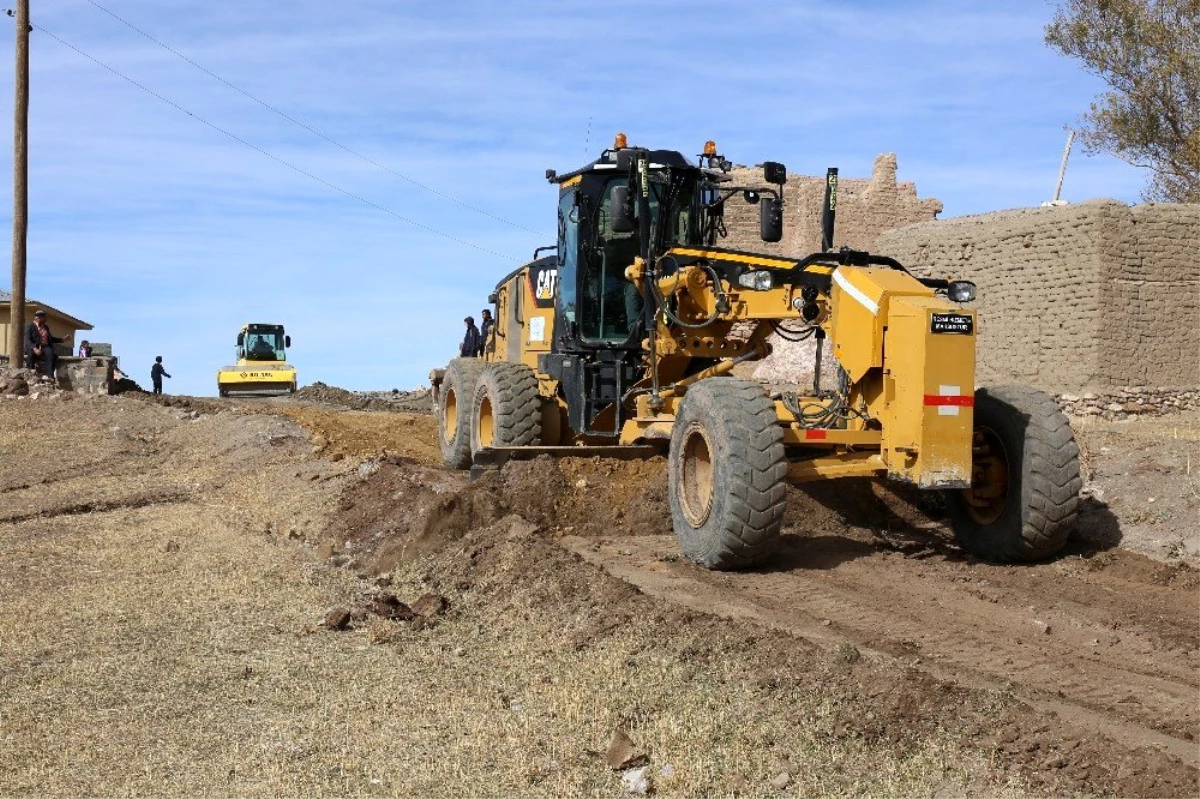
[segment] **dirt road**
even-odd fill
[[[679,562],[672,537],[567,539],[569,547],[645,592],[699,611],[753,621],[834,647],[851,646],[893,662],[895,669],[916,668],[942,680],[1005,692],[1069,723],[1105,734],[1130,747],[1156,746],[1193,765],[1200,765],[1196,742],[1200,665],[1196,644],[1196,573],[1148,563],[1120,552],[1099,564],[1073,557],[1033,572],[966,563],[949,547],[924,548],[916,555],[854,538],[794,535],[785,539],[783,555],[766,573],[710,574]]]

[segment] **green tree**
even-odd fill
[[[1107,151],[1132,164],[1153,170],[1153,178],[1144,193],[1145,199],[1200,203],[1200,0],[1064,0],[1045,31],[1046,43],[1064,54],[1081,60],[1085,68],[1105,81],[1110,89],[1098,96],[1082,119],[1080,135],[1089,152]]]

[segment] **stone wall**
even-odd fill
[[[1196,387],[1200,382],[1200,206],[1163,204],[1128,206],[1108,199],[1073,205],[1007,211],[913,225],[880,235],[873,249],[898,259],[919,275],[971,279],[979,286],[978,384],[1020,382],[1050,391],[1098,391],[1125,386]]]
[[[117,359],[112,356],[84,358],[67,356],[58,358],[55,371],[56,380],[52,381],[32,370],[9,366],[6,358],[0,360],[0,396],[20,396],[66,392],[91,395],[113,394],[117,384],[115,377]]]
[[[912,182],[896,182],[897,162],[895,154],[887,153],[876,158],[871,179],[840,177],[834,245],[874,251],[877,238],[883,231],[915,223],[934,220],[943,207],[937,199],[920,199]],[[821,238],[820,220],[824,199],[825,177],[790,175],[784,189],[784,236],[781,242],[774,244],[763,243],[759,237],[758,208],[735,198],[727,203],[726,224],[729,235],[718,246],[784,255],[803,256],[820,250]],[[732,185],[758,187],[765,187],[761,169],[738,167],[731,172]]]
[[[118,360],[111,356],[94,356],[89,358],[67,357],[60,357],[55,370],[59,386],[64,389],[84,394],[106,394],[113,393],[114,375]]]

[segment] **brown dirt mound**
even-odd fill
[[[373,392],[367,393],[353,392],[317,381],[298,390],[292,396],[295,400],[333,405],[354,410],[403,412],[410,413],[432,413],[432,408],[430,391],[423,389],[412,391]]]
[[[392,413],[357,411],[338,411],[316,407],[279,404],[279,405],[247,407],[243,410],[285,416],[310,432],[315,453],[335,461],[344,458],[381,458],[403,456],[423,464],[433,465],[442,463],[437,441],[438,432],[435,419],[427,414]]]
[[[665,463],[661,459],[631,462],[606,459],[555,459],[545,456],[533,460],[508,463],[503,469],[487,473],[469,486],[465,474],[419,465],[406,458],[390,457],[377,464],[369,478],[347,491],[329,528],[324,551],[359,569],[378,574],[462,536],[466,530],[480,529],[512,514],[553,535],[658,535],[671,530],[666,493]]]

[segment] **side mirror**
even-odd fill
[[[772,243],[781,241],[783,233],[783,226],[782,211],[778,199],[774,198],[763,197],[759,203],[760,217],[760,237],[762,241]]]
[[[244,344],[244,340],[245,336],[244,332],[240,332],[237,337],[237,346],[242,347]]]
[[[285,348],[290,348],[291,346],[291,340],[290,335],[285,335]]]
[[[763,164],[764,177],[766,182],[771,184],[780,185],[785,184],[787,179],[786,167],[781,163],[768,161]]]
[[[610,193],[610,216],[612,231],[620,233],[630,233],[635,231],[636,227],[634,222],[628,186],[615,186]]]

